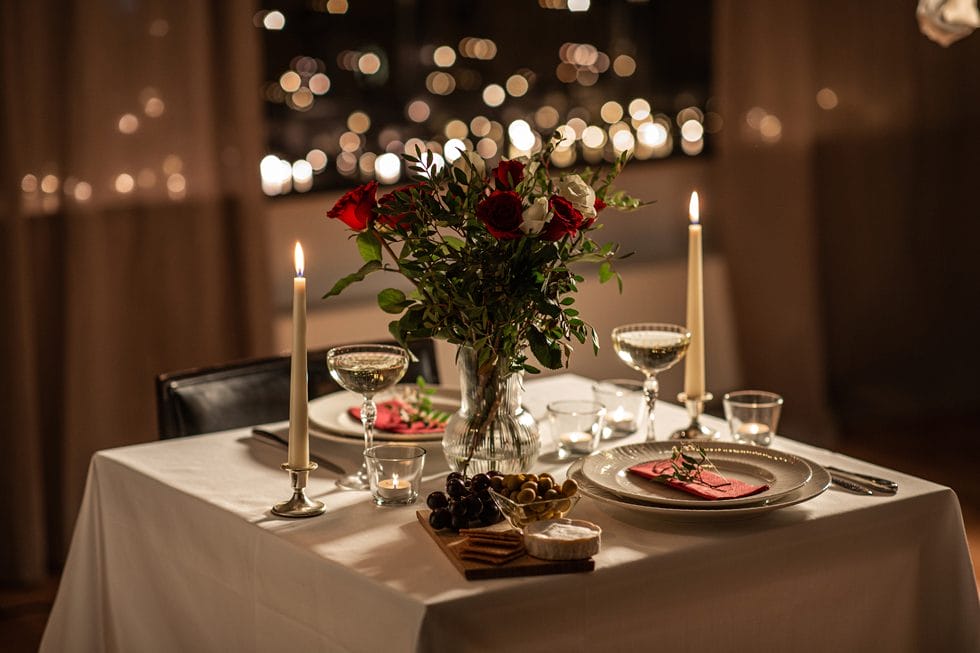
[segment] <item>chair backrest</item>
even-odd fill
[[[158,434],[161,439],[180,437],[289,419],[290,356],[279,356],[241,361],[215,366],[160,374],[156,380]],[[330,376],[326,363],[326,348],[308,352],[308,394],[310,399],[340,390],[339,386]],[[410,349],[418,360],[411,363],[403,381],[410,382],[421,376],[429,383],[439,383],[433,340],[421,340],[411,344]]]

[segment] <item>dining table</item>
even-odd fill
[[[771,448],[817,463],[890,479],[898,483],[897,494],[859,494],[834,485],[803,502],[727,519],[685,519],[584,496],[569,515],[601,527],[601,546],[592,571],[467,581],[417,519],[427,493],[442,488],[449,470],[438,442],[427,442],[422,494],[414,506],[377,506],[368,492],[338,489],[339,470],[323,465],[309,476],[308,495],[326,504],[323,516],[292,520],[274,515],[270,506],[290,496],[284,450],[242,429],[102,450],[93,456],[68,558],[40,650],[46,652],[83,651],[372,651],[707,651],[980,651],[980,605],[959,503],[951,488],[778,434]],[[592,381],[573,374],[560,374],[526,381],[524,407],[541,420],[550,399],[592,397]],[[311,437],[311,451],[350,472],[359,462],[363,444],[354,438]],[[660,400],[655,411],[660,438],[690,421],[682,407]],[[534,470],[563,479],[571,462],[550,454],[547,436]],[[644,442],[641,433],[600,444],[604,450]],[[702,420],[729,438],[724,421],[705,415]]]

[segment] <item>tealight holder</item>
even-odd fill
[[[720,432],[701,423],[700,418],[703,413],[704,404],[714,398],[710,392],[705,392],[702,396],[690,398],[683,392],[678,395],[678,400],[684,404],[691,421],[687,427],[678,430],[671,434],[670,440],[716,440],[720,438]]]
[[[293,491],[293,495],[289,500],[276,504],[272,508],[273,514],[284,517],[295,518],[301,518],[317,516],[324,513],[325,507],[322,502],[308,498],[305,492],[310,472],[318,468],[317,462],[309,462],[308,466],[298,467],[292,467],[288,462],[282,464],[281,468],[289,473],[290,481]]]
[[[420,490],[426,450],[420,446],[397,444],[385,444],[372,446],[364,452],[371,492],[374,503],[380,506],[407,505],[415,503]]]

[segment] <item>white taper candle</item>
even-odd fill
[[[703,397],[705,393],[704,330],[703,307],[702,227],[700,223],[698,194],[695,190],[691,196],[689,207],[689,242],[687,287],[686,326],[691,334],[691,342],[686,355],[684,391],[688,399],[697,399]]]
[[[301,245],[297,242],[295,248],[296,276],[293,283],[293,324],[291,370],[288,451],[288,463],[292,468],[309,467],[308,402],[307,377],[306,317],[306,280],[304,276],[304,257]]]

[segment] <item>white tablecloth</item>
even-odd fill
[[[375,507],[365,493],[336,490],[335,475],[318,470],[311,479],[310,494],[326,502],[326,515],[303,521],[272,517],[269,507],[289,494],[287,477],[279,468],[285,452],[253,439],[247,429],[103,451],[94,456],[67,564],[40,650],[51,651],[477,651],[725,650],[730,651],[975,651],[980,649],[980,609],[958,501],[949,488],[780,437],[774,446],[818,461],[892,477],[902,485],[897,496],[861,496],[833,489],[805,503],[742,522],[680,524],[582,499],[573,516],[597,522],[605,531],[592,573],[466,582],[419,525],[413,507]],[[587,380],[568,375],[529,382],[527,406],[538,416],[548,398],[590,396]],[[658,408],[659,432],[666,433],[686,422],[680,408],[663,403]],[[427,460],[425,493],[438,487],[446,466],[437,448]],[[314,449],[335,459],[356,460],[357,445],[314,445]],[[539,463],[540,469],[565,469]]]

